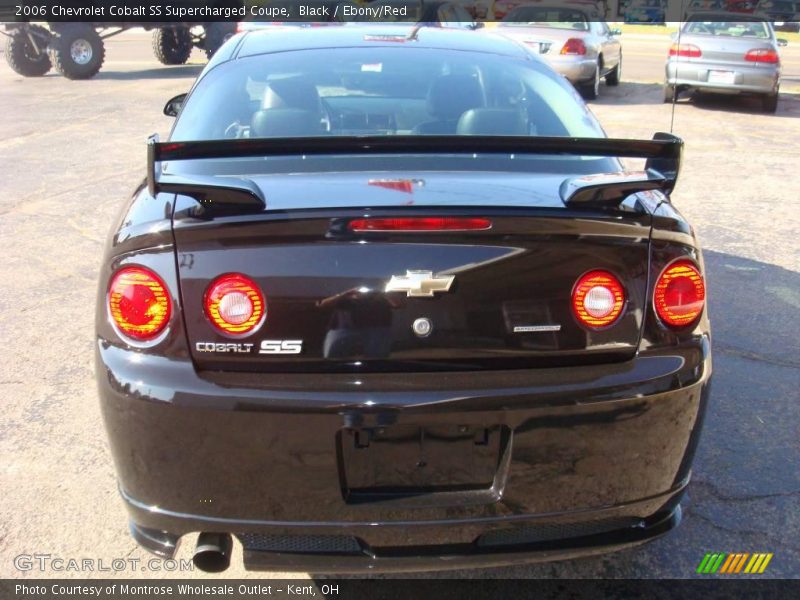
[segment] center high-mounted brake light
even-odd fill
[[[585,43],[579,38],[569,38],[565,43],[560,52],[561,55],[587,55],[587,49]]]
[[[625,300],[625,293],[621,283],[615,276],[605,271],[597,270],[586,273],[576,282],[572,295],[572,301],[573,313],[581,323],[591,328],[604,328],[615,322],[622,312]]]
[[[492,224],[491,219],[479,217],[404,217],[402,218],[367,218],[355,219],[349,222],[348,229],[354,232],[421,232],[454,231],[487,230],[491,228]]]
[[[702,56],[702,52],[698,46],[691,44],[683,44],[673,43],[669,51],[669,56],[675,56],[691,58],[698,58]]]
[[[146,341],[151,340],[160,334],[168,324],[171,313],[171,304],[166,286],[162,280],[150,270],[143,267],[126,267],[119,270],[114,276],[109,286],[108,297],[108,311],[114,323],[122,334],[137,341]]]
[[[204,307],[206,315],[210,321],[220,332],[231,335],[243,335],[251,332],[262,323],[266,315],[266,304],[263,294],[254,281],[244,275],[233,273],[221,276],[214,280],[207,289],[204,300]]]
[[[773,64],[778,64],[780,61],[778,53],[772,49],[751,49],[745,55],[745,61],[750,62]]]

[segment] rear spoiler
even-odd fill
[[[273,138],[172,142],[160,143],[156,134],[148,139],[147,189],[153,195],[161,191],[183,194],[193,197],[208,208],[261,211],[266,207],[266,201],[259,187],[247,178],[164,174],[160,163],[171,161],[252,157],[291,156],[409,154],[527,154],[639,158],[647,159],[645,171],[638,173],[604,174],[566,180],[561,187],[562,200],[569,205],[592,206],[618,205],[626,196],[637,192],[657,189],[669,194],[674,187],[680,169],[683,141],[672,134],[657,133],[652,140],[600,138],[453,135],[433,136],[406,135],[384,136]]]

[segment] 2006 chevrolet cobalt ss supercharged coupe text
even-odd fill
[[[169,102],[168,113],[182,105],[169,141],[148,144],[148,175],[125,207],[110,240],[101,276],[97,316],[97,374],[103,413],[134,538],[156,554],[171,556],[181,535],[201,531],[195,564],[213,571],[229,565],[233,535],[242,542],[246,567],[331,572],[428,569],[549,559],[601,551],[643,542],[676,527],[707,400],[711,364],[702,257],[692,230],[669,200],[678,172],[682,142],[665,133],[648,140],[609,140],[569,83],[513,41],[468,32],[347,27],[238,35],[215,54],[186,99]],[[647,159],[642,171],[624,171],[620,158]]]

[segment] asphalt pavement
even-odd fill
[[[131,32],[108,40],[107,63],[96,79],[72,82],[54,74],[26,80],[0,64],[0,395],[0,577],[102,576],[108,573],[20,570],[16,556],[37,553],[66,558],[116,559],[147,558],[129,536],[96,397],[93,370],[93,320],[98,271],[106,237],[124,200],[144,173],[146,136],[153,132],[168,133],[171,121],[160,112],[166,99],[189,88],[205,61],[196,51],[188,66],[165,68],[154,60],[148,36]],[[800,149],[800,43],[783,49],[785,81],[777,115],[761,114],[758,102],[733,98],[681,100],[675,108],[674,131],[685,138],[687,155],[673,202],[694,224],[705,250],[714,344],[714,390],[680,528],[645,546],[598,557],[520,567],[420,574],[427,577],[692,577],[705,552],[772,552],[774,556],[764,577],[800,577],[800,439],[800,255],[797,177]],[[623,36],[625,64],[621,86],[601,89],[601,99],[589,104],[611,136],[647,137],[670,128],[673,107],[662,104],[660,84],[668,37]],[[118,575],[161,577],[177,573],[123,569]],[[228,576],[265,576],[242,572],[237,548]],[[180,558],[190,558],[191,542],[180,548]]]

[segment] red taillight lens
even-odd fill
[[[216,328],[225,334],[242,335],[252,331],[261,324],[266,314],[266,304],[262,292],[252,280],[240,274],[227,274],[215,279],[207,289],[204,300],[204,306],[207,317]]]
[[[565,43],[560,52],[560,54],[565,55],[586,55],[587,49],[582,39],[576,38],[569,38]]]
[[[348,228],[354,232],[414,232],[486,230],[491,228],[491,220],[487,218],[467,217],[419,217],[417,218],[363,218],[350,221]]]
[[[142,267],[125,267],[115,274],[109,287],[108,300],[109,314],[121,333],[136,340],[145,341],[155,338],[167,326],[171,313],[171,304],[166,286],[160,278],[151,271]]]
[[[745,61],[751,62],[773,64],[778,64],[780,61],[778,53],[772,49],[752,49],[745,54]]]
[[[676,56],[692,58],[698,58],[702,56],[700,48],[692,44],[681,44],[673,43],[669,51],[669,56]]]
[[[681,327],[692,324],[700,315],[704,307],[705,297],[705,286],[703,277],[692,261],[688,260],[680,260],[671,264],[660,276],[655,286],[654,303],[659,318],[667,325],[674,327]]]
[[[620,315],[624,306],[625,296],[624,288],[617,278],[610,273],[600,270],[588,272],[577,281],[572,294],[572,301],[573,311],[578,320],[584,325],[594,328],[606,327],[614,322]]]

